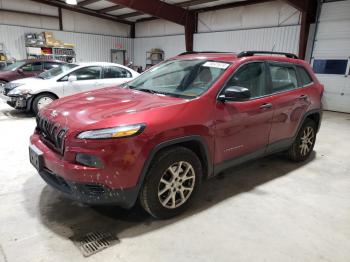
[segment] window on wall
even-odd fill
[[[297,75],[295,70],[294,67],[283,66],[275,65],[270,65],[271,78],[272,82],[272,93],[276,93],[284,91],[293,89],[298,87]]]
[[[313,64],[313,68],[316,74],[334,74],[345,75],[347,66],[348,60],[325,59],[315,59]]]

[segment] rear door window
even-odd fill
[[[31,62],[33,63],[29,63],[23,66],[21,69],[26,72],[41,71],[42,71],[42,63],[40,62]]]
[[[127,70],[123,68],[114,66],[109,66],[111,67],[105,67],[104,70],[103,78],[105,79],[118,78],[131,78],[132,76],[132,74]]]
[[[44,70],[48,70],[59,67],[61,64],[53,62],[45,62],[44,65]]]
[[[298,83],[296,71],[293,65],[286,65],[270,64],[269,67],[270,67],[270,71],[272,84],[272,93],[276,93],[294,89],[298,87]]]
[[[100,67],[87,67],[79,69],[69,75],[74,75],[76,76],[78,81],[87,80],[92,80],[99,79],[101,78],[101,74],[102,68]]]

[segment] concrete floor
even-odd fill
[[[153,261],[211,261],[288,262],[323,261],[346,262],[350,260],[350,115],[337,113],[326,112],[314,153],[309,162],[302,164],[291,163],[280,156],[271,156],[242,167],[229,170],[222,175],[204,183],[201,191],[190,210],[182,216],[168,221],[155,221],[138,208],[128,211],[113,207],[93,208],[78,204],[64,198],[44,183],[28,161],[28,139],[35,126],[35,118],[15,111],[0,101],[0,174],[1,178],[0,197],[0,262],[29,261]],[[120,243],[87,258],[83,257],[79,250],[70,239],[77,238],[94,231],[107,231],[113,233],[120,239]]]

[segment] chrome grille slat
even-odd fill
[[[55,123],[54,121],[50,120],[46,117],[39,113],[36,118],[37,125],[37,129],[43,139],[44,143],[51,147],[53,147],[53,149],[61,154],[63,154],[64,150],[64,139],[66,134],[68,130],[66,128],[62,128],[59,123]]]

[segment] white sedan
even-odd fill
[[[6,101],[9,105],[17,109],[23,109],[28,111],[32,110],[36,114],[43,107],[50,103],[54,100],[62,97],[114,85],[119,85],[129,81],[139,76],[139,73],[127,67],[118,64],[101,62],[99,63],[91,63],[69,64],[62,65],[42,73],[36,77],[17,80],[6,84],[0,88],[0,97]]]

